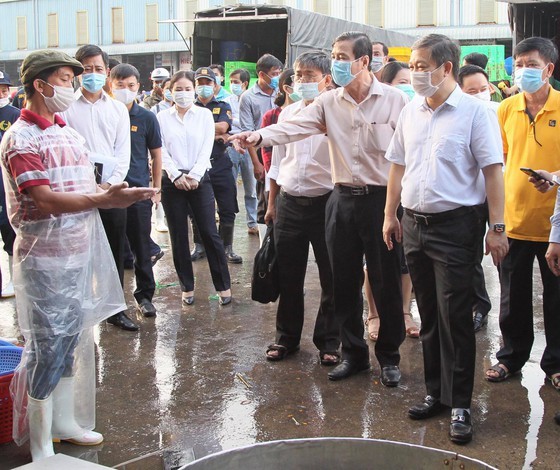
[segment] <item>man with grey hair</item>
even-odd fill
[[[472,438],[470,407],[474,382],[475,360],[475,339],[472,319],[473,277],[478,260],[477,252],[485,231],[487,198],[490,229],[486,236],[486,254],[491,253],[496,266],[503,260],[508,248],[503,225],[504,198],[501,147],[497,122],[488,113],[484,103],[462,92],[457,83],[460,50],[446,35],[430,34],[413,44],[410,62],[412,85],[416,93],[425,99],[412,101],[402,112],[386,157],[391,163],[383,236],[389,249],[402,238],[422,322],[421,334],[427,395],[422,403],[409,409],[410,419],[425,419],[440,413],[446,406],[452,408],[449,435],[454,443],[468,443]],[[404,211],[401,225],[396,215],[401,198]]]
[[[280,293],[276,321],[276,342],[268,347],[266,355],[268,360],[277,361],[298,350],[304,319],[304,285],[310,242],[318,266],[321,289],[320,304],[316,319],[313,340],[319,350],[320,362],[324,365],[335,365],[339,361],[338,350],[340,343],[337,324],[334,317],[334,306],[332,276],[325,238],[325,207],[333,188],[330,171],[328,138],[323,134],[311,136],[298,142],[275,146],[273,150],[271,167],[268,174],[270,181],[270,191],[267,211],[264,218],[266,223],[274,222],[274,235],[279,273],[279,285]],[[330,74],[330,58],[323,52],[314,51],[301,54],[294,63],[293,91],[301,99],[285,108],[280,115],[278,122],[283,122],[297,115],[309,105],[323,92],[332,87],[332,78]]]
[[[395,129],[399,114],[407,102],[407,97],[397,89],[378,82],[370,71],[372,49],[369,37],[362,32],[346,32],[337,37],[333,43],[331,71],[333,79],[341,88],[324,93],[297,115],[284,122],[253,132],[245,132],[229,138],[243,146],[271,146],[294,142],[316,134],[328,134],[332,181],[335,186],[326,206],[326,239],[333,275],[336,320],[339,324],[342,347],[342,362],[328,374],[329,380],[341,380],[370,368],[369,351],[364,335],[362,285],[364,276],[363,265],[364,254],[368,265],[368,277],[373,288],[380,319],[380,334],[375,346],[375,353],[381,367],[380,381],[387,387],[396,387],[401,380],[399,348],[405,336],[402,302],[400,260],[397,252],[388,250],[382,239],[382,223],[390,165],[383,157]]]

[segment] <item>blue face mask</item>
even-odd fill
[[[540,89],[547,81],[542,79],[542,72],[547,68],[548,64],[542,69],[528,68],[524,67],[515,69],[515,82],[521,91],[529,93],[534,93]]]
[[[230,85],[230,89],[233,94],[237,96],[240,96],[243,92],[242,84],[236,84],[234,83]]]
[[[106,75],[95,73],[90,73],[82,75],[82,85],[87,91],[91,93],[95,93],[102,89],[106,82]]]
[[[269,87],[273,90],[277,90],[279,86],[279,76],[273,77],[271,77],[267,74],[266,74],[270,81],[268,84]]]
[[[213,96],[214,94],[214,87],[210,85],[200,85],[196,87],[196,91],[197,95],[203,99],[207,99]]]
[[[289,98],[294,102],[297,102],[301,100],[302,98],[302,94],[301,96],[299,84],[296,83],[293,87],[288,87],[291,88],[292,88],[292,93],[289,94]]]
[[[356,78],[357,74],[353,75],[351,72],[352,63],[362,58],[358,58],[357,60],[351,61],[332,60],[331,71],[333,79],[339,86],[344,87],[348,85]]]
[[[164,91],[164,98],[168,101],[173,101],[173,97],[171,91],[168,89]]]
[[[409,97],[410,99],[414,98],[415,94],[415,92],[411,84],[396,84],[395,87],[406,93]]]

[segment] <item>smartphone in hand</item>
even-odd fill
[[[543,180],[547,182],[551,186],[555,185],[554,184],[553,182],[545,178],[538,173],[534,170],[529,168],[522,167],[519,169],[527,175],[534,178],[534,179],[538,181]]]

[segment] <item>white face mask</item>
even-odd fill
[[[472,95],[474,97],[483,101],[490,101],[491,99],[491,97],[490,90],[488,89]]]
[[[373,56],[371,62],[370,68],[372,73],[376,73],[380,71],[383,67],[384,66],[383,61],[384,57]]]
[[[172,92],[173,100],[178,107],[183,108],[189,108],[193,103],[195,98],[195,94],[194,90],[192,91],[182,91]]]
[[[433,71],[425,72],[411,72],[411,85],[413,86],[415,93],[423,97],[428,98],[434,95],[438,91],[440,86],[444,82],[446,77],[443,78],[439,84],[435,85],[432,84],[432,73],[436,71],[444,65],[442,64]]]
[[[56,85],[52,85],[46,82],[43,82],[53,88],[54,93],[52,97],[48,97],[40,93],[44,98],[45,104],[47,108],[51,113],[62,112],[66,111],[72,104],[75,100],[75,93],[73,87],[67,87]]]
[[[1,98],[0,101],[0,108],[2,108],[9,104],[9,98],[7,97],[5,98]]]
[[[126,105],[128,105],[134,101],[136,97],[136,92],[126,88],[122,89],[113,89],[112,91],[115,99],[121,102]]]

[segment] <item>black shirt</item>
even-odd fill
[[[19,118],[20,114],[20,109],[10,105],[6,105],[0,109],[0,141],[4,134],[15,121]]]
[[[134,102],[129,112],[131,128],[131,157],[129,170],[125,179],[131,187],[149,187],[150,178],[148,150],[162,148],[162,142],[159,124],[155,114]]]
[[[195,103],[197,106],[204,107],[210,110],[212,113],[215,123],[226,122],[228,123],[228,128],[226,132],[231,131],[232,119],[231,106],[225,102],[216,100],[214,96],[207,104],[204,104],[197,99],[196,99]],[[211,160],[221,156],[224,154],[228,146],[225,142],[217,141],[215,139],[211,155]]]

